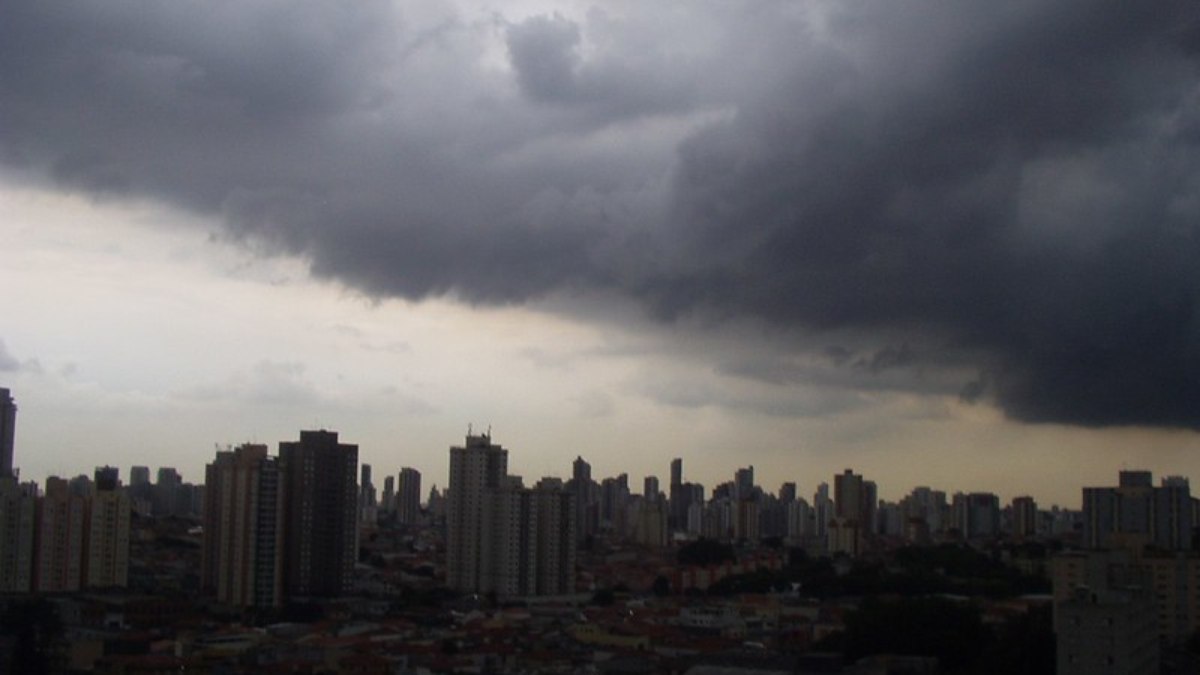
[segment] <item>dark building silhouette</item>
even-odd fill
[[[0,477],[13,477],[15,426],[17,407],[8,388],[0,388]]]
[[[286,493],[284,585],[289,596],[311,596],[328,597],[340,595],[351,587],[357,550],[357,445],[339,443],[336,431],[301,431],[299,442],[280,442],[280,460],[283,466]]]

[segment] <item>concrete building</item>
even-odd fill
[[[1038,511],[1036,501],[1031,497],[1027,496],[1015,497],[1012,503],[1012,534],[1019,539],[1027,539],[1038,536]]]
[[[1083,488],[1083,545],[1090,549],[1113,548],[1141,549],[1150,544],[1161,550],[1179,551],[1192,549],[1193,503],[1186,478],[1170,477],[1163,480],[1161,487],[1154,488],[1150,471],[1120,471],[1118,487],[1097,487]]]
[[[34,545],[36,566],[33,579],[33,590],[40,592],[73,592],[82,589],[85,554],[87,504],[83,497],[71,494],[67,480],[51,476],[46,482],[44,494],[37,501],[35,522],[36,526]]]
[[[450,448],[450,459],[447,510],[447,586],[462,592],[478,592],[491,583],[487,579],[489,571],[484,552],[484,532],[489,523],[485,518],[487,511],[489,494],[501,488],[507,473],[507,451],[499,445],[492,444],[490,435],[468,435],[464,446]]]
[[[0,476],[0,593],[27,593],[33,588],[36,493],[28,486],[19,484],[14,476]]]
[[[85,585],[90,588],[122,588],[128,586],[130,539],[131,501],[126,492],[120,489],[117,468],[103,467],[95,470],[94,491],[88,502],[87,519]]]
[[[864,550],[869,539],[872,534],[876,508],[875,499],[877,491],[874,482],[864,480],[863,476],[855,473],[849,468],[842,473],[834,476],[833,512],[827,526],[829,528],[827,542],[830,553],[842,552],[851,555],[856,555]]]
[[[633,520],[633,534],[632,538],[636,543],[653,548],[661,548],[666,546],[669,540],[668,517],[668,506],[662,499],[643,497],[630,507],[634,510]]]
[[[1131,675],[1153,675],[1160,672],[1160,655],[1153,606],[1145,589],[1133,588],[1094,590],[1080,587],[1065,601],[1056,603],[1054,608],[1057,643],[1057,673],[1064,675],[1126,674]]]
[[[267,445],[245,444],[231,451],[220,451],[206,469],[207,497],[204,516],[204,542],[202,564],[202,587],[223,604],[242,607],[273,608],[282,606],[284,599],[283,574],[285,491],[282,468],[277,458],[268,456]]]
[[[299,441],[279,443],[279,455],[284,473],[284,489],[286,493],[284,587],[289,596],[331,597],[340,595],[352,587],[354,567],[357,560],[357,486],[356,481],[358,446],[340,443],[336,431],[301,431]]]
[[[468,435],[464,446],[450,448],[450,480],[448,504],[447,561],[447,585],[462,592],[493,593],[503,597],[568,593],[573,591],[576,542],[574,495],[559,479],[543,479],[534,490],[524,488],[520,478],[507,475],[507,451],[492,443],[489,435],[476,436]]]
[[[965,539],[983,539],[997,537],[1000,533],[1001,514],[998,496],[991,493],[957,493],[953,496],[951,508],[953,525]]]

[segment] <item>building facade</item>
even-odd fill
[[[299,441],[279,443],[279,455],[284,475],[284,489],[288,496],[285,502],[285,553],[284,580],[285,592],[291,596],[331,597],[340,595],[352,586],[354,569],[357,558],[357,485],[356,480],[358,449],[356,445],[340,443],[336,431],[301,431]]]
[[[267,445],[245,444],[231,451],[219,451],[214,461],[206,467],[207,498],[205,505],[202,586],[221,603],[241,607],[274,608],[282,605],[284,598],[283,575],[284,523],[286,492],[280,460],[269,456]]]

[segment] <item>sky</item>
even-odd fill
[[[1021,495],[1077,509],[1082,485],[1112,485],[1122,467],[1200,476],[1200,8],[1186,1],[1120,6],[1078,0],[965,3],[820,0],[529,2],[365,0],[344,5],[276,0],[68,3],[13,0],[0,4],[0,380],[18,401],[16,461],[25,479],[86,473],[99,464],[172,466],[196,483],[217,448],[253,441],[275,445],[311,428],[335,429],[381,477],[412,465],[432,484],[445,485],[448,449],[472,429],[509,448],[513,474],[566,476],[577,454],[591,461],[594,475],[667,476],[670,458],[683,457],[685,477],[711,487],[749,464],[766,490],[794,480],[805,495],[846,467],[878,482],[881,497],[896,500],[915,486]]]

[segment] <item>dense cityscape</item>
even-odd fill
[[[275,455],[262,443],[217,449],[200,485],[188,483],[171,467],[131,466],[127,484],[116,467],[97,467],[94,474],[21,483],[14,463],[16,403],[9,389],[0,389],[3,452],[0,456],[0,582],[3,606],[0,672],[197,673],[727,673],[1190,672],[1200,618],[1200,557],[1193,548],[1197,506],[1185,477],[1164,477],[1156,487],[1148,471],[1122,470],[1116,487],[1085,487],[1081,510],[1042,508],[1027,496],[1002,505],[994,493],[948,494],[922,485],[896,504],[877,499],[877,483],[849,469],[818,485],[810,501],[789,481],[773,493],[758,484],[753,467],[738,468],[730,481],[710,488],[687,481],[682,458],[671,459],[665,491],[656,476],[646,476],[638,492],[625,474],[594,480],[587,460],[576,456],[569,479],[542,477],[531,486],[507,471],[509,451],[482,432],[449,449],[449,486],[424,493],[420,473],[410,467],[388,472],[378,492],[371,465],[358,463],[358,448],[328,430],[301,431],[298,440],[281,442]]]

